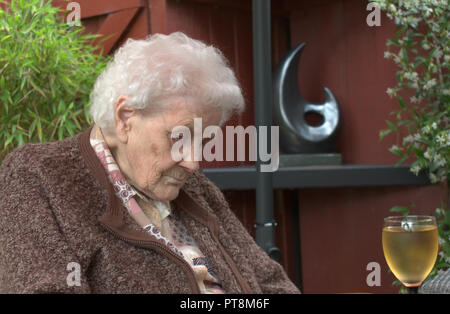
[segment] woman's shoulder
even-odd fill
[[[219,188],[211,181],[206,177],[202,171],[198,170],[193,173],[188,179],[186,183],[186,185],[188,188],[189,192],[199,195],[212,194],[222,194]]]
[[[78,142],[80,134],[68,138],[58,141],[42,143],[27,143],[16,148],[8,154],[6,156],[1,163],[0,168],[0,173],[15,171],[22,169],[26,169],[30,171],[34,169],[51,168],[66,164],[72,158],[79,154]]]
[[[216,213],[223,210],[228,211],[229,207],[228,203],[219,187],[218,187],[209,179],[208,179],[204,173],[200,171],[195,171],[189,178],[184,186],[184,190],[194,198],[197,202],[202,203],[209,206]]]

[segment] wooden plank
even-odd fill
[[[134,8],[144,7],[145,5],[144,1],[140,0],[129,0],[125,1],[121,0],[98,0],[94,1],[90,0],[77,0],[76,2],[80,5],[81,13],[81,19],[86,18],[113,13],[127,9]],[[52,2],[52,5],[65,9],[70,1],[66,0],[58,0]]]
[[[252,0],[182,0],[183,2],[187,2],[205,5],[209,6],[213,8],[226,8],[233,9],[236,11],[245,11],[251,14],[252,8]],[[288,12],[280,5],[280,0],[276,0],[271,2],[271,7],[272,15],[277,16],[287,16]]]
[[[144,7],[140,8],[136,15],[132,20],[130,24],[126,29],[126,31],[122,34],[121,39],[117,42],[115,47],[112,48],[115,49],[124,43],[128,38],[139,39],[145,39],[149,35],[151,30],[150,27],[150,23],[148,3],[145,3]]]
[[[154,34],[155,33],[167,34],[167,0],[148,0],[148,4],[150,12],[150,33]]]
[[[285,11],[288,12],[305,10],[309,10],[313,7],[318,6],[329,6],[330,4],[330,0],[315,0],[309,1],[289,0],[280,0],[281,4],[280,4]]]
[[[108,36],[112,35],[111,37],[102,43],[103,49],[103,55],[109,54],[117,41],[124,32],[129,24],[133,18],[138,12],[139,8],[132,8],[130,9],[124,10],[109,14],[105,21],[101,26],[97,33]],[[103,37],[101,37],[95,42],[98,42]]]
[[[183,0],[184,2],[188,2],[200,4],[207,5],[218,8],[219,7],[225,8],[227,7],[229,8],[242,10],[251,11],[252,5],[252,1],[250,0]]]

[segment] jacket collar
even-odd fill
[[[107,208],[99,220],[110,227],[123,229],[123,213],[122,204],[115,194],[112,186],[102,165],[89,142],[90,138],[90,133],[93,127],[92,125],[87,130],[80,134],[79,147],[83,158],[95,177],[102,187],[108,194]],[[213,234],[217,235],[218,230],[216,221],[208,211],[187,193],[183,186],[180,190],[179,196],[173,201],[177,207],[184,211],[194,219],[208,227]],[[135,237],[131,233],[130,236]]]

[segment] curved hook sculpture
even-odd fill
[[[281,60],[274,73],[274,105],[273,116],[275,125],[279,125],[281,150],[287,153],[326,153],[335,152],[337,132],[340,124],[341,114],[338,101],[333,94],[328,88],[324,87],[325,97],[325,102],[320,104],[313,104],[304,99],[298,89],[297,69],[302,51],[306,44],[304,42],[290,50],[285,57]],[[311,126],[305,121],[305,115],[309,113],[314,113],[322,116],[322,123],[317,126]]]

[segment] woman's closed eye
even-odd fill
[[[178,133],[180,134],[171,134],[170,137],[171,141],[174,143],[178,141],[183,139],[183,133]]]

